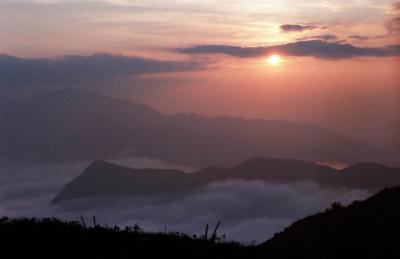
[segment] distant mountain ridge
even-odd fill
[[[68,183],[51,202],[55,204],[74,199],[104,196],[113,197],[128,197],[154,195],[164,195],[185,194],[213,182],[223,181],[232,179],[257,180],[273,183],[291,183],[303,181],[312,181],[324,188],[351,188],[364,189],[372,192],[389,186],[400,185],[400,168],[394,168],[372,163],[357,164],[342,170],[338,170],[313,163],[298,160],[261,158],[251,158],[229,169],[217,168],[208,168],[188,174],[178,170],[154,169],[133,169],[116,165],[101,161],[95,161],[86,168],[82,174]]]
[[[146,105],[138,104],[128,101],[81,90],[69,90],[42,92],[27,99],[16,101],[0,99],[0,107],[7,107],[0,110],[0,159],[7,161],[36,163],[41,162],[58,162],[63,161],[105,159],[124,156],[143,156],[181,164],[203,167],[213,165],[232,165],[249,157],[260,156],[298,159],[316,162],[325,161],[335,161],[347,163],[355,163],[365,161],[377,161],[386,162],[387,158],[382,151],[347,137],[341,136],[319,126],[274,120],[265,120],[224,117],[210,118],[193,114],[177,114],[171,115],[163,114]]]

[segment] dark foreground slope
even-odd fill
[[[216,165],[231,165],[249,157],[258,156],[293,158],[316,162],[325,161],[336,161],[350,163],[365,161],[377,161],[386,162],[388,156],[375,148],[335,133],[319,126],[275,120],[253,120],[226,117],[210,118],[198,115],[179,114],[171,115],[161,113],[145,105],[80,90],[62,90],[51,92],[41,92],[23,101],[0,100],[0,118],[0,159],[16,163],[25,162],[38,162],[105,159],[121,156],[144,156],[187,165],[205,166]]]
[[[87,167],[82,174],[66,185],[54,199],[52,203],[59,203],[67,200],[100,196],[115,197],[120,197],[152,195],[162,195],[185,194],[198,188],[213,182],[229,180],[229,179],[258,180],[273,183],[291,183],[301,181],[311,181],[325,188],[349,188],[362,189],[375,192],[386,187],[400,185],[400,168],[394,168],[372,163],[357,164],[342,170],[337,170],[313,163],[298,160],[262,158],[251,158],[229,169],[215,168],[209,168],[188,174],[178,170],[152,169],[133,169],[116,165],[101,161],[96,161]]]
[[[217,244],[211,240],[197,239],[178,233],[165,234],[161,233],[145,233],[136,227],[122,229],[116,228],[96,227],[84,228],[79,222],[62,222],[56,219],[35,220],[35,219],[12,220],[4,218],[0,220],[0,240],[1,246],[0,253],[11,258],[106,258],[114,259],[125,258],[138,258],[142,259],[165,258],[244,258],[253,257],[254,249],[234,243]]]
[[[234,243],[222,244],[210,240],[198,239],[176,234],[154,234],[144,233],[138,228],[130,228],[123,230],[100,227],[85,228],[79,223],[64,223],[57,220],[18,220],[14,221],[7,219],[0,220],[0,233],[1,253],[10,255],[10,258],[156,258],[267,258],[276,259],[285,258],[329,259],[346,258],[381,259],[385,258],[390,259],[400,258],[400,250],[398,246],[400,239],[400,187],[385,190],[362,202],[355,202],[346,208],[336,204],[324,212],[298,221],[270,240],[255,247],[242,246]]]
[[[355,202],[347,207],[343,207],[338,204],[333,204],[331,208],[324,212],[298,221],[286,229],[281,233],[277,234],[270,240],[260,246],[260,249],[264,251],[266,256],[273,258],[382,258],[400,258],[400,187],[387,189],[362,202]]]

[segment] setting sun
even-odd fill
[[[266,60],[268,64],[274,66],[279,65],[282,61],[281,57],[279,55],[275,54],[272,54],[274,55],[269,56],[267,60]]]

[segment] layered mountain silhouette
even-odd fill
[[[0,219],[0,239],[3,253],[12,255],[16,258],[24,257],[57,258],[85,257],[108,258],[158,258],[162,257],[187,258],[262,258],[289,259],[293,258],[310,259],[362,258],[367,259],[383,258],[394,259],[400,257],[400,251],[397,246],[400,239],[400,187],[394,187],[380,192],[364,201],[357,201],[346,207],[336,203],[324,212],[299,220],[271,239],[257,246],[245,246],[235,243],[223,243],[201,237],[191,237],[176,233],[145,233],[137,226],[121,229],[117,227],[112,228],[96,225],[90,226],[84,222],[62,222],[56,219],[37,220],[33,219],[23,219],[13,220],[6,218]],[[16,244],[25,249],[14,249]],[[53,251],[63,251],[58,254]]]
[[[388,159],[380,150],[350,138],[342,136],[319,126],[275,120],[264,120],[224,117],[210,118],[194,114],[163,114],[148,106],[81,90],[69,90],[41,92],[24,100],[16,100],[0,99],[0,160],[19,162],[57,162],[61,161],[105,159],[124,156],[143,156],[188,165],[203,167],[213,165],[232,165],[249,157],[259,156],[289,158],[318,162],[323,161],[335,161],[347,163],[353,163],[365,161],[380,161],[386,163]]]
[[[400,239],[400,187],[387,189],[375,195],[364,201],[355,202],[346,208],[337,203],[332,205],[332,207],[326,211],[303,219],[296,222],[281,233],[277,234],[270,240],[260,246],[260,253],[264,254],[265,258],[376,258],[399,258],[400,254],[398,247],[398,243]]]
[[[323,187],[330,188],[354,188],[368,190],[372,192],[389,186],[400,185],[400,168],[394,168],[372,163],[366,163],[356,164],[345,169],[339,170],[309,162],[287,159],[251,158],[233,167],[225,169],[216,167],[208,168],[190,173],[177,170],[153,169],[133,169],[112,164],[102,161],[95,161],[86,168],[82,174],[67,184],[53,200],[54,204],[73,199],[103,196],[114,197],[129,197],[136,196],[185,194],[210,183],[232,179],[259,180],[271,183],[290,183],[302,181],[311,181]]]

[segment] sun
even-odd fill
[[[268,60],[266,60],[269,65],[273,66],[277,66],[277,65],[281,64],[282,60],[282,59],[279,55],[275,54],[271,55],[266,59]]]

